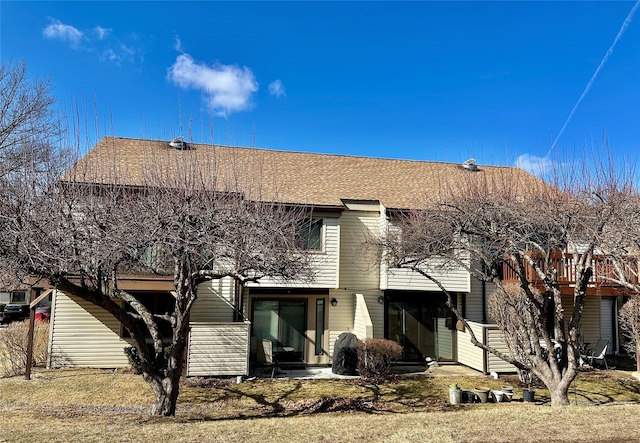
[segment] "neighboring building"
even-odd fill
[[[498,167],[466,168],[457,164],[370,158],[191,144],[191,149],[174,149],[168,142],[105,137],[79,162],[78,171],[87,165],[101,165],[108,179],[109,170],[115,172],[113,180],[124,185],[140,185],[147,165],[153,162],[170,162],[185,155],[207,164],[214,157],[219,168],[229,164],[241,165],[248,175],[261,173],[261,194],[283,203],[313,206],[313,225],[306,240],[314,255],[315,280],[308,283],[274,281],[267,279],[240,289],[230,277],[199,285],[199,298],[192,310],[187,375],[243,375],[248,371],[250,337],[271,339],[276,348],[286,348],[290,357],[310,365],[330,363],[336,336],[345,331],[354,332],[359,338],[386,337],[403,345],[403,362],[423,362],[427,356],[441,361],[459,362],[481,371],[513,371],[512,367],[470,344],[467,331],[457,329],[456,320],[446,306],[444,296],[437,286],[423,277],[405,270],[389,269],[377,258],[363,253],[363,243],[367,235],[379,235],[387,230],[393,211],[416,208],[440,189],[456,189],[456,183],[474,173],[480,181],[498,182],[506,177],[525,184],[539,180],[517,168]],[[50,344],[50,366],[123,367],[129,365],[122,349],[128,345],[126,333],[117,320],[105,311],[85,301],[57,292],[53,298]],[[500,348],[500,333],[486,315],[486,299],[489,289],[462,268],[439,271],[438,277],[448,291],[456,294],[458,306],[480,339]],[[616,299],[612,293],[592,293],[587,299],[583,317],[583,334],[592,344],[600,337],[616,338]],[[172,278],[130,277],[120,280],[119,287],[141,296],[147,305],[158,309],[171,302]],[[90,176],[75,179],[92,181]]]

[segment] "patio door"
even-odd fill
[[[409,362],[414,361],[423,361],[427,357],[445,361],[454,359],[454,325],[452,313],[446,306],[441,293],[399,293],[387,292],[386,315],[386,337],[399,343],[403,348],[403,354],[402,359]]]
[[[271,300],[255,299],[253,303],[253,334],[258,340],[265,339],[272,341],[275,352],[286,350],[288,355],[300,361],[304,360],[305,336],[306,300]]]

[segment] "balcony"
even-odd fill
[[[618,284],[610,280],[616,277],[615,269],[611,261],[604,256],[599,256],[595,255],[592,259],[590,264],[593,269],[593,275],[589,281],[587,291],[588,295],[593,295],[616,296],[624,294],[624,289]],[[572,294],[576,283],[576,269],[575,260],[573,254],[565,254],[557,253],[552,255],[550,265],[557,271],[558,279],[563,294]],[[510,282],[517,282],[518,278],[509,261],[503,262],[503,281]],[[526,276],[527,280],[540,287],[542,286],[542,281],[536,273],[531,265],[527,263],[525,267]],[[637,263],[626,265],[625,270],[627,281],[638,284],[637,269]],[[542,258],[537,258],[539,265],[544,268]]]

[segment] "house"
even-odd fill
[[[187,156],[195,162],[205,164],[213,158],[220,169],[239,164],[248,175],[261,173],[262,195],[277,196],[278,202],[313,207],[313,217],[306,241],[313,254],[314,280],[310,282],[283,281],[264,279],[241,288],[229,277],[201,284],[198,290],[199,297],[192,311],[186,373],[190,376],[241,375],[248,374],[251,337],[270,340],[291,358],[309,365],[330,364],[335,339],[343,332],[352,332],[360,338],[382,337],[397,341],[403,346],[402,361],[423,363],[427,356],[441,361],[458,362],[484,372],[513,371],[512,367],[469,343],[468,331],[458,330],[454,317],[445,304],[445,295],[433,282],[408,270],[388,269],[379,257],[364,252],[362,246],[367,236],[377,236],[388,229],[394,212],[418,207],[434,192],[444,189],[455,190],[458,183],[472,174],[480,180],[498,182],[506,177],[526,184],[539,180],[518,168],[494,167],[471,168],[457,164],[359,157],[192,144],[188,149],[162,141],[105,137],[79,161],[78,168],[99,165],[104,172],[100,179],[109,181],[111,172],[119,185],[140,186],[148,164],[160,162],[173,167],[175,160]],[[52,304],[49,366],[125,367],[129,364],[122,349],[129,345],[126,332],[115,318],[102,309],[80,299],[55,290]],[[486,296],[491,289],[460,267],[437,271],[437,277],[447,290],[456,295],[457,305],[479,338],[484,342],[503,349],[499,331],[486,314]],[[615,339],[616,292],[593,292],[587,300],[583,318],[583,332],[587,340],[594,342],[600,336]],[[173,278],[131,275],[120,279],[119,287],[143,297],[148,306],[157,309],[172,301]],[[85,181],[92,182],[93,178],[87,174]]]

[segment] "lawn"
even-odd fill
[[[640,441],[637,419],[640,409],[640,382],[623,371],[599,371],[581,373],[571,392],[572,406],[565,408],[551,408],[546,401],[549,395],[542,389],[536,389],[538,404],[527,404],[519,401],[497,404],[452,406],[448,404],[448,384],[457,383],[467,390],[480,384],[494,388],[506,383],[515,385],[516,399],[521,398],[521,388],[514,377],[504,377],[499,380],[488,378],[407,377],[395,383],[376,386],[347,380],[256,380],[239,384],[203,379],[190,380],[182,386],[176,418],[160,418],[149,416],[151,392],[139,376],[121,372],[93,370],[62,370],[58,371],[37,371],[31,381],[18,377],[0,379],[0,442],[60,441],[184,441],[243,442],[392,442],[431,441],[445,442],[538,441]]]

